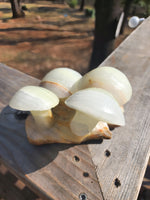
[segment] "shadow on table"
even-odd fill
[[[29,143],[26,136],[25,127],[25,120],[16,118],[15,115],[16,110],[12,109],[8,106],[3,109],[3,110],[0,115],[0,156],[5,163],[5,161],[11,166],[19,172],[19,171],[25,174],[27,174],[40,169],[40,168],[44,167],[53,161],[57,156],[59,152],[69,148],[73,146],[74,145],[62,144],[49,144],[40,146],[36,146]]]
[[[21,173],[28,174],[47,166],[48,165],[54,160],[55,160],[57,156],[60,151],[64,151],[74,146],[75,145],[69,144],[49,144],[38,146],[36,146],[32,144],[30,144],[27,138],[25,128],[25,118],[26,113],[20,117],[16,114],[16,110],[13,109],[8,106],[3,109],[3,110],[0,115],[0,156],[5,163],[9,165],[13,168],[18,172],[20,171]],[[100,144],[103,142],[103,138],[98,140],[93,140],[86,142],[83,143],[83,145],[90,144]]]

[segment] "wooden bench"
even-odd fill
[[[39,195],[44,199],[61,200],[76,200],[80,199],[87,200],[133,200],[137,199],[149,157],[150,149],[150,81],[150,18],[148,18],[106,59],[102,65],[107,65],[115,67],[119,69],[125,73],[129,79],[133,88],[133,95],[131,101],[125,107],[126,126],[117,128],[113,132],[113,137],[109,140],[102,140],[97,142],[78,145],[52,144],[48,145],[38,146],[31,145],[27,140],[24,125],[24,120],[15,119],[14,111],[7,106],[10,99],[15,92],[21,87],[27,85],[38,85],[40,81],[34,78],[1,64],[0,65],[0,107],[1,111],[0,116],[0,159],[9,169],[13,173]]]

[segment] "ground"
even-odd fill
[[[39,2],[35,4],[26,4],[27,9],[26,13],[26,17],[21,19],[12,19],[11,17],[12,15],[9,3],[0,3],[0,62],[7,64],[9,66],[17,69],[33,76],[41,79],[47,72],[54,68],[59,67],[67,67],[75,69],[81,73],[85,73],[88,69],[92,48],[94,25],[94,18],[90,18],[86,17],[84,12],[79,12],[78,9],[72,9],[68,7],[68,5]],[[117,44],[119,42],[128,35],[130,31],[129,31],[117,40]]]
[[[94,27],[94,18],[86,18],[84,12],[79,12],[78,8],[74,9],[69,8],[67,4],[55,4],[42,1],[35,4],[26,4],[27,9],[25,18],[19,19],[11,19],[12,14],[9,3],[0,3],[0,62],[40,79],[50,70],[57,67],[68,67],[76,70],[83,74],[88,71],[88,67],[92,50],[93,35]],[[12,199],[31,200],[40,199],[32,192],[6,169],[6,167],[0,164],[0,200],[8,200]],[[126,27],[125,32],[123,35],[116,39],[114,46],[115,49],[123,39],[128,36],[132,30]],[[148,169],[148,178],[143,182],[143,186],[141,190],[142,195],[139,200],[145,199],[143,195],[147,196],[147,192],[146,188],[148,183],[150,183],[149,178],[149,167]]]
[[[0,24],[0,61],[12,67],[20,70],[38,78],[42,78],[45,73],[56,67],[67,67],[75,69],[82,73],[83,73],[87,70],[89,62],[92,49],[93,34],[94,26],[94,19],[85,17],[84,12],[80,12],[76,9],[70,9],[67,5],[55,4],[47,3],[47,5],[43,3],[37,4],[27,4],[28,11],[26,11],[26,18],[20,19],[11,19],[10,5],[1,3],[0,16],[1,17]]]

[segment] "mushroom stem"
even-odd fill
[[[90,133],[94,135],[103,136],[106,138],[111,138],[112,133],[111,133],[107,124],[108,123],[102,122],[104,121],[99,121],[96,119],[90,116],[78,111],[77,110],[70,124],[70,127],[73,133],[79,136],[84,136]]]
[[[111,131],[110,131],[108,126],[106,122],[100,121],[99,121],[91,132],[93,134],[94,133],[96,135],[102,135],[104,137],[109,139],[110,137],[111,139],[112,133]]]
[[[31,113],[34,119],[36,124],[40,127],[43,128],[41,127],[47,128],[51,127],[51,126],[53,122],[53,118],[52,111],[50,110],[45,110],[43,111],[31,111]]]

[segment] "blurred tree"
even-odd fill
[[[137,8],[138,6],[145,9],[145,12],[141,13],[140,12],[142,18],[142,14],[144,17],[148,17],[150,14],[150,0],[133,0],[134,6],[133,14],[134,16],[137,10]]]
[[[21,1],[20,3],[21,0],[10,0],[12,12],[13,14],[13,18],[18,18],[26,16],[25,15],[25,14],[22,9],[21,5]]]
[[[120,34],[123,34],[124,30],[128,15],[129,15],[129,12],[131,5],[135,0],[124,0],[124,7],[123,11],[124,13],[124,17],[121,29]]]
[[[65,3],[65,0],[57,0],[56,2],[63,4]],[[55,0],[54,1],[55,3]]]
[[[80,9],[78,10],[83,11],[85,3],[85,0],[81,0],[80,7]]]
[[[95,5],[96,18],[95,23],[95,28],[94,37],[93,50],[90,63],[90,69],[88,70],[91,70],[97,67],[109,54],[112,50],[112,43],[115,37],[115,33],[119,17],[122,11],[121,6],[121,0],[96,0]]]
[[[144,0],[146,11],[146,16],[149,16],[150,14],[150,0]]]
[[[115,38],[115,36],[116,30],[120,15],[123,10],[123,6],[122,4],[123,0],[95,0],[95,10],[96,14],[95,27],[94,35],[93,50],[90,62],[89,69],[90,70],[94,69],[95,68],[112,52],[113,48],[113,42]],[[132,0],[125,0],[125,6],[124,8],[125,16],[127,19],[127,13],[131,5]]]

